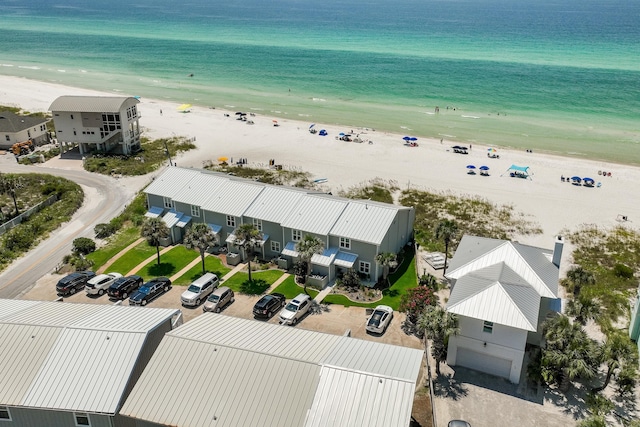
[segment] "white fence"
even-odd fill
[[[25,219],[36,213],[45,207],[50,205],[58,200],[56,195],[52,195],[47,199],[40,203],[36,205],[9,221],[1,225],[0,226],[0,235],[1,235],[22,222]]]

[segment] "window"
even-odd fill
[[[262,220],[254,218],[253,220],[253,224],[256,228],[258,231],[262,231]]]
[[[76,426],[91,426],[89,415],[85,413],[74,413],[75,423]]]
[[[359,264],[359,272],[365,274],[369,274],[370,272],[370,263],[368,262],[360,261]]]
[[[349,238],[341,237],[340,238],[339,247],[342,248],[347,249],[351,249],[351,245],[350,240]]]
[[[493,322],[485,321],[483,323],[483,332],[491,334],[493,330]]]
[[[4,406],[0,406],[0,422],[1,420],[8,421],[12,421],[11,415],[8,407]]]
[[[169,209],[173,208],[173,204],[172,199],[167,197],[163,197],[163,199],[164,207]]]
[[[301,230],[292,230],[292,240],[295,241],[300,241],[302,238],[302,234]]]
[[[271,251],[273,252],[277,252],[279,253],[281,251],[280,246],[280,242],[276,241],[271,241]]]
[[[227,226],[231,227],[235,227],[236,223],[236,219],[235,217],[231,215],[227,215],[226,218]]]
[[[195,205],[191,205],[191,216],[196,217],[200,217],[200,207]]]

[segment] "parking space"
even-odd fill
[[[358,307],[346,307],[338,305],[321,305],[319,308],[305,315],[296,327],[321,332],[338,335],[343,335],[348,332],[352,337],[415,348],[422,348],[421,341],[414,336],[407,335],[401,328],[405,318],[404,314],[396,312],[393,319],[386,332],[381,335],[373,335],[366,332],[365,325],[367,316],[366,309]],[[161,295],[146,306],[150,307],[171,308],[181,309],[185,323],[202,314],[202,306],[192,308],[182,306],[180,302],[180,296],[186,288],[182,286],[174,286],[165,294]],[[261,297],[236,293],[234,303],[227,305],[221,313],[225,315],[249,319],[253,319],[253,306]],[[62,275],[48,275],[40,279],[32,289],[22,297],[23,299],[40,300],[55,300],[58,296],[55,291],[55,285]],[[110,300],[106,294],[100,297],[88,296],[82,291],[64,298],[64,301],[80,303],[99,304],[112,304],[116,301]],[[266,322],[278,324],[278,313]],[[127,306],[128,301],[122,303]]]

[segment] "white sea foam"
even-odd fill
[[[466,118],[478,119],[481,117],[476,116],[466,115],[461,115],[461,117]]]
[[[424,112],[424,114],[431,115],[435,115],[435,113],[433,112]]]
[[[18,68],[24,69],[39,70],[42,68],[35,66],[18,66]]]
[[[326,102],[326,99],[313,97],[312,99],[313,101]]]
[[[66,73],[66,70],[62,69],[58,69],[57,71],[59,72]]]
[[[82,69],[78,70],[82,73],[87,73],[87,70]]]
[[[5,67],[14,67],[14,65],[12,64],[0,64],[0,66]]]

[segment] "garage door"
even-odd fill
[[[466,348],[458,348],[457,355],[456,365],[461,366],[498,376],[508,378],[510,377],[511,361],[493,356],[476,352]]]

